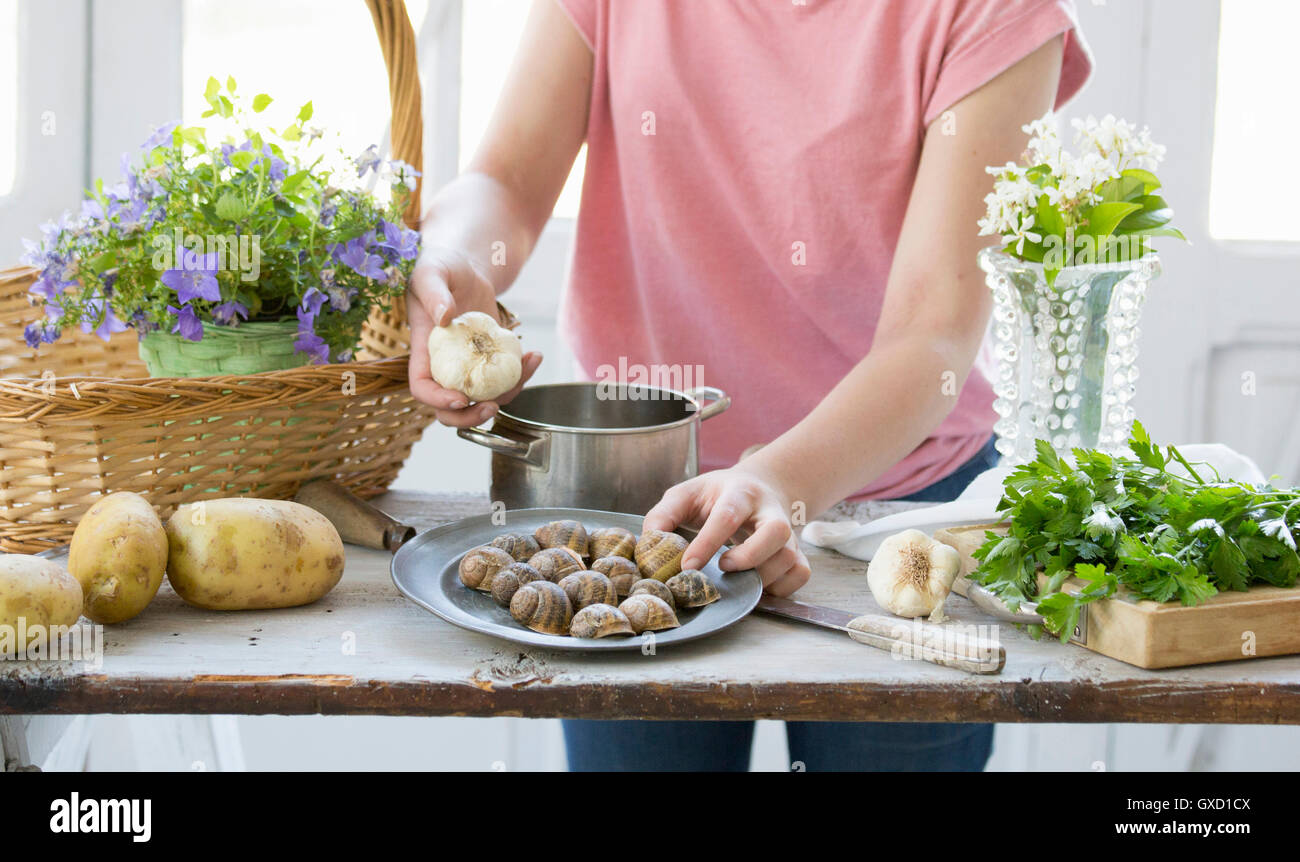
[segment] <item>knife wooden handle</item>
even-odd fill
[[[398,522],[377,508],[336,483],[323,479],[304,483],[294,497],[294,501],[317,510],[331,522],[345,542],[371,548],[393,552],[416,534],[414,528]]]
[[[882,615],[863,615],[853,618],[847,625],[849,636],[856,641],[890,651],[893,656],[901,660],[920,660],[977,674],[993,674],[1001,672],[1005,663],[1005,650],[998,642],[971,632],[968,627],[958,624],[940,625]]]

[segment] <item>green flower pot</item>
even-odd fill
[[[298,323],[294,318],[285,320],[244,322],[234,327],[203,323],[203,338],[198,342],[189,341],[176,334],[159,330],[146,334],[139,342],[139,354],[153,377],[196,377],[220,375],[240,375],[300,367],[310,363],[310,356],[295,349]]]

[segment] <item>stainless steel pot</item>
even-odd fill
[[[572,507],[641,514],[649,510],[669,487],[697,474],[699,423],[728,409],[732,400],[720,389],[702,386],[683,392],[653,387],[592,382],[543,385],[527,388],[496,414],[490,431],[478,428],[459,429],[458,436],[491,449],[491,498],[509,508]]]

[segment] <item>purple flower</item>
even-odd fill
[[[216,277],[220,257],[216,252],[205,256],[183,247],[180,251],[180,267],[167,270],[160,277],[161,282],[177,292],[179,301],[183,304],[197,298],[215,302],[221,300],[220,289]]]
[[[378,170],[382,162],[382,160],[378,153],[377,145],[372,144],[363,151],[354,161],[357,171],[357,175],[360,179],[369,170]]]
[[[211,312],[214,322],[220,325],[236,326],[241,318],[247,321],[248,315],[247,307],[236,301],[227,301],[214,307]]]
[[[418,255],[420,242],[420,235],[417,231],[407,228],[403,225],[381,220],[381,225],[384,236],[383,240],[378,243],[379,248],[387,250],[399,260],[410,260]]]
[[[81,326],[82,331],[88,333],[92,332],[107,342],[112,334],[125,331],[128,327],[124,322],[119,319],[101,296],[96,296],[87,301],[87,305],[100,319],[97,326],[92,319],[82,320]]]
[[[56,301],[70,283],[60,279],[61,272],[56,271],[57,267],[50,267],[43,271],[40,276],[29,288],[29,292],[42,297],[47,303]]]
[[[92,198],[82,201],[80,209],[80,214],[83,219],[92,220],[103,220],[105,216],[104,208],[100,201]]]
[[[377,280],[383,280],[385,276],[383,265],[385,261],[378,255],[368,254],[366,247],[372,235],[368,234],[364,236],[357,237],[342,244],[335,244],[329,247],[329,251],[334,258],[364,277]]]
[[[53,343],[61,336],[61,328],[53,322],[46,321],[33,323],[24,328],[24,340],[30,348],[37,349],[42,343]]]
[[[263,148],[264,158],[258,160],[253,164],[258,164],[265,160],[268,166],[267,171],[268,178],[274,183],[278,183],[283,181],[287,172],[287,163],[279,157],[275,156],[269,144],[265,144]]]
[[[390,160],[388,167],[394,178],[397,182],[403,185],[410,191],[414,191],[417,185],[417,178],[422,175],[420,171],[416,170],[409,164],[399,159]]]
[[[326,295],[316,288],[312,287],[307,290],[302,299],[298,315],[301,321],[305,316],[313,320],[318,316],[321,307],[327,299]]]
[[[329,227],[332,223],[338,211],[338,205],[335,201],[331,200],[323,204],[320,211],[320,223],[324,226]]]
[[[203,327],[192,307],[185,303],[179,308],[170,305],[166,309],[177,316],[177,323],[170,332],[180,334],[184,339],[195,342],[201,341],[203,334]]]
[[[172,133],[179,123],[171,122],[155,128],[151,135],[142,145],[140,149],[147,152],[159,146],[172,144]]]
[[[305,353],[312,357],[312,364],[323,364],[329,362],[329,346],[318,334],[310,330],[304,331],[300,329],[294,346],[297,351]]]

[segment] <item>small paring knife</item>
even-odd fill
[[[1005,649],[998,643],[970,635],[957,626],[946,626],[879,614],[855,615],[845,611],[763,594],[756,610],[769,614],[847,633],[853,640],[889,651],[901,659],[918,659],[975,674],[994,674],[1002,672],[1005,662]]]

